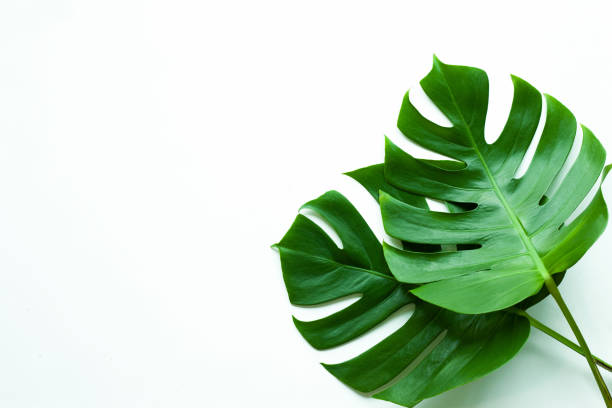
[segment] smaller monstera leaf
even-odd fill
[[[522,162],[536,132],[542,111],[542,95],[525,81],[513,76],[514,97],[508,120],[499,138],[491,145],[484,140],[484,129],[488,106],[488,78],[484,71],[470,67],[446,65],[435,58],[433,69],[421,82],[423,90],[451,123],[453,127],[442,127],[424,118],[412,104],[407,93],[399,115],[398,127],[407,138],[425,148],[451,158],[456,161],[434,162],[415,158],[387,140],[384,173],[385,181],[403,193],[408,192],[452,203],[456,208],[468,210],[443,213],[415,206],[391,193],[380,193],[380,205],[385,230],[390,236],[409,243],[424,245],[457,245],[457,251],[422,252],[385,245],[384,253],[391,272],[401,282],[418,285],[411,293],[428,302],[461,313],[486,313],[515,305],[538,292],[546,281],[575,264],[602,233],[607,223],[607,209],[600,190],[585,210],[569,224],[565,222],[588,194],[604,171],[605,151],[591,131],[582,126],[583,138],[578,157],[565,175],[560,174],[576,137],[577,123],[571,112],[554,98],[546,95],[546,116],[542,134],[529,167],[523,177],[515,178],[516,170]]]
[[[305,339],[316,349],[326,349],[344,344],[371,330],[400,308],[410,304],[416,305],[414,312],[403,326],[366,352],[343,363],[324,366],[330,373],[355,390],[411,408],[420,401],[476,379],[503,365],[517,353],[528,337],[530,328],[527,318],[503,311],[478,315],[459,314],[424,302],[409,292],[414,286],[398,282],[390,272],[385,261],[381,244],[357,211],[347,199],[336,191],[330,191],[303,206],[315,212],[333,228],[342,242],[342,249],[316,224],[304,215],[299,214],[287,233],[276,246],[280,254],[283,276],[290,300],[295,305],[313,306],[356,294],[361,295],[360,299],[346,308],[323,319],[305,322],[294,319],[295,325]],[[400,192],[398,196],[416,205],[427,206],[422,198],[412,197]],[[376,179],[371,185],[383,182],[377,174],[372,174]]]

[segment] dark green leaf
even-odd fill
[[[284,279],[291,302],[298,305],[316,305],[354,294],[361,294],[361,299],[342,310],[322,319],[310,322],[295,320],[296,327],[308,342],[318,349],[327,349],[347,342],[369,331],[403,306],[414,303],[415,311],[402,327],[365,353],[343,363],[323,366],[339,379],[356,390],[405,406],[413,406],[420,401],[480,377],[502,365],[515,355],[529,336],[529,323],[524,317],[504,312],[475,315],[460,314],[425,303],[410,293],[411,286],[399,283],[390,273],[384,260],[381,245],[355,208],[339,192],[331,191],[303,206],[316,212],[332,227],[341,239],[343,248],[339,248],[320,227],[303,215],[298,215],[289,231],[276,246],[279,250]],[[378,180],[370,185],[383,185],[374,173],[383,170],[381,166],[359,173],[363,180]]]

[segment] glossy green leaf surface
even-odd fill
[[[529,336],[529,323],[525,317],[505,312],[497,312],[479,315],[459,314],[424,302],[409,292],[414,286],[398,282],[391,274],[385,261],[381,244],[352,204],[338,192],[330,191],[303,206],[315,212],[333,228],[342,242],[342,249],[315,223],[300,213],[288,232],[276,246],[279,250],[284,279],[291,303],[298,305],[316,305],[356,294],[362,295],[359,300],[342,310],[322,319],[306,322],[294,319],[295,325],[306,340],[317,349],[328,349],[348,342],[371,330],[400,308],[410,304],[415,306],[414,312],[403,326],[363,354],[340,364],[324,365],[327,370],[347,385],[361,392],[408,407],[413,406],[422,400],[478,378],[501,366],[515,355]],[[392,188],[384,182],[382,165],[377,165],[352,173],[375,197],[382,188],[396,197],[426,209],[425,200]]]
[[[591,131],[582,125],[582,141],[576,161],[563,176],[562,170],[576,137],[577,123],[571,112],[549,94],[544,96],[521,78],[513,77],[514,97],[509,117],[499,138],[492,145],[485,141],[484,133],[488,104],[488,79],[485,72],[476,68],[447,65],[435,59],[433,69],[421,82],[422,89],[451,123],[453,127],[443,127],[428,120],[414,107],[407,93],[400,111],[398,127],[407,138],[425,148],[448,157],[455,162],[437,162],[415,158],[387,140],[384,169],[384,180],[401,193],[408,192],[452,203],[458,207],[472,209],[447,213],[436,212],[407,201],[392,192],[380,192],[380,205],[385,230],[390,236],[412,244],[425,245],[457,245],[458,251],[419,252],[409,247],[397,248],[385,243],[384,254],[391,272],[401,282],[418,285],[411,293],[428,302],[459,313],[475,314],[500,310],[518,303],[538,292],[546,279],[574,265],[602,233],[607,223],[607,209],[600,190],[582,213],[570,223],[566,221],[596,184],[604,170],[605,151]],[[531,163],[523,177],[515,177],[536,132],[545,105],[545,124]]]

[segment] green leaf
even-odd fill
[[[510,114],[500,137],[491,145],[485,141],[484,132],[488,103],[488,79],[484,71],[470,67],[446,65],[435,58],[432,71],[420,82],[423,90],[451,123],[453,127],[442,127],[424,118],[412,104],[407,93],[399,115],[398,127],[411,141],[454,160],[454,166],[415,158],[387,140],[384,170],[385,182],[393,186],[397,192],[380,193],[380,204],[385,230],[390,236],[413,244],[442,245],[457,245],[458,251],[421,252],[384,245],[384,254],[392,274],[401,282],[420,285],[410,292],[426,301],[456,312],[474,314],[500,310],[516,304],[537,293],[553,274],[562,272],[576,263],[601,234],[607,224],[607,209],[600,190],[585,210],[570,224],[565,223],[596,183],[604,167],[605,151],[591,131],[582,125],[583,140],[577,159],[555,189],[550,189],[560,174],[574,141],[578,124],[571,112],[553,97],[546,95],[546,121],[532,161],[523,177],[514,177],[536,132],[542,109],[542,95],[522,79],[513,76],[514,96]],[[453,203],[459,208],[473,207],[468,211],[442,213],[428,210],[402,199],[398,194],[409,192]]]
[[[479,315],[459,314],[424,302],[409,292],[413,286],[400,283],[391,275],[384,258],[381,244],[354,207],[338,192],[330,191],[302,207],[313,210],[333,228],[342,242],[342,249],[315,223],[303,215],[298,215],[288,232],[276,246],[279,250],[284,279],[291,303],[298,305],[316,305],[360,293],[360,299],[346,308],[323,319],[307,322],[294,319],[296,327],[307,341],[317,349],[328,349],[348,342],[371,330],[400,308],[410,304],[415,304],[415,311],[404,325],[381,342],[362,354],[346,362],[323,366],[331,373],[347,385],[361,392],[371,394],[375,397],[410,407],[425,399],[478,378],[501,366],[517,353],[528,337],[530,326],[525,317],[503,311]],[[362,181],[375,197],[379,188],[386,188],[392,195],[398,193],[384,183],[381,165],[349,173]],[[423,200],[399,192],[398,197],[426,208]]]

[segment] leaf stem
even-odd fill
[[[523,316],[527,318],[533,327],[539,330],[576,352],[584,356],[585,356],[585,353],[581,347],[553,329],[547,326],[523,310],[518,308],[511,308],[510,311],[515,314]],[[606,370],[612,372],[612,365],[600,358],[593,355],[593,357],[597,365]]]
[[[555,300],[573,332],[580,345],[599,388],[607,408],[612,408],[612,397],[599,371],[596,366],[595,361],[581,332],[568,307],[562,297],[553,279],[549,278],[544,281],[549,292]]]

